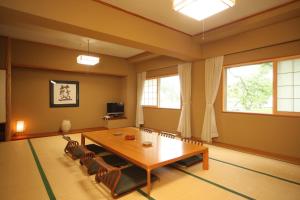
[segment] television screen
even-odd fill
[[[122,103],[107,103],[107,114],[123,114],[124,112],[124,104]]]

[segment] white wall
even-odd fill
[[[5,108],[6,110],[5,103],[5,98],[6,94],[5,93],[6,83],[5,79],[6,75],[6,71],[4,70],[0,70],[0,123],[2,123],[6,121],[6,115]]]

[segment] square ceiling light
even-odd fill
[[[173,3],[173,9],[176,11],[193,18],[197,20],[201,20],[220,12],[234,6],[235,4],[235,0],[174,0]]]

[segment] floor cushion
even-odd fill
[[[203,159],[201,155],[194,155],[196,156],[192,156],[182,160],[176,162],[176,163],[185,167],[188,167],[198,163],[202,162]]]
[[[143,169],[134,165],[127,168],[122,169],[121,172],[121,176],[119,181],[117,185],[115,190],[115,194],[118,196],[134,190],[147,184],[147,174],[146,170]],[[158,177],[152,174],[151,175],[151,182],[158,180]]]
[[[102,147],[98,145],[94,144],[90,144],[86,145],[86,148],[91,151],[95,153],[95,154],[99,154],[105,152],[107,152],[106,149],[105,149]]]

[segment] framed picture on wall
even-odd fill
[[[79,107],[79,82],[77,81],[71,81],[55,80],[51,80],[49,81],[50,101],[50,107]]]

